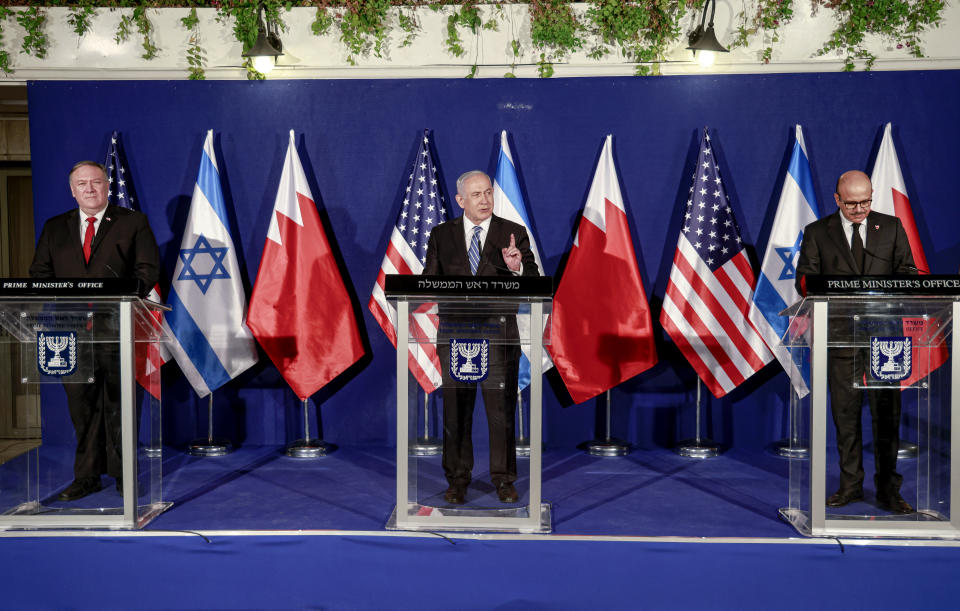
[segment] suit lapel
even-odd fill
[[[92,243],[90,260],[93,261],[100,245],[115,222],[114,206],[108,206],[104,213]]]
[[[83,248],[83,244],[80,229],[80,223],[79,208],[73,210],[64,217],[65,221],[63,229],[65,237],[65,243],[69,245],[68,248],[71,256],[76,258],[80,261],[84,261]]]
[[[831,216],[829,221],[828,234],[833,241],[838,251],[848,267],[856,273],[861,273],[858,266],[854,261],[849,243],[844,232],[840,212],[838,212]]]
[[[481,270],[480,269],[485,263],[489,263],[495,266],[499,266],[499,256],[500,244],[504,242],[501,235],[503,228],[499,218],[495,216],[491,216],[491,221],[481,254],[480,265],[478,268],[478,274]]]
[[[867,238],[865,244],[865,249],[870,252],[874,253],[879,252],[878,246],[880,242],[882,232],[885,231],[886,224],[881,222],[880,216],[875,215],[871,210],[864,222],[866,229]],[[878,260],[876,257],[868,255],[866,259],[864,274],[870,273],[875,265],[887,266],[892,264],[890,262]],[[885,270],[882,273],[890,273]]]
[[[462,216],[452,220],[454,235],[453,257],[451,261],[451,267],[465,269],[465,274],[469,276],[470,267],[465,238],[463,220]]]

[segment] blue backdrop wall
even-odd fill
[[[655,320],[659,315],[701,129],[709,125],[725,183],[755,267],[764,253],[793,140],[793,125],[802,124],[822,215],[835,211],[832,186],[840,172],[853,168],[870,170],[885,122],[890,122],[926,254],[934,273],[956,273],[960,252],[957,235],[956,150],[960,135],[960,72],[925,72],[524,80],[361,80],[236,82],[34,82],[29,88],[36,223],[73,206],[66,173],[80,159],[104,160],[111,131],[119,130],[142,209],[149,217],[161,249],[167,286],[176,260],[206,130],[213,129],[224,191],[248,291],[256,275],[290,130],[294,128],[305,171],[343,263],[346,284],[353,293],[361,330],[368,339],[368,356],[312,399],[322,410],[324,437],[341,444],[393,443],[395,351],[366,308],[422,130],[429,127],[447,191],[453,193],[457,174],[472,168],[494,171],[500,130],[508,129],[547,274],[554,274],[568,250],[605,135],[614,134],[614,151],[641,270]],[[643,447],[671,445],[677,437],[691,436],[695,377],[657,326],[661,364],[614,390],[614,433]],[[246,444],[279,444],[301,436],[298,402],[265,356],[258,365],[217,393],[217,431]],[[759,447],[784,435],[786,375],[773,363],[725,399],[705,398],[710,435],[728,446]],[[594,436],[594,401],[572,408],[558,379],[550,375],[544,401],[546,442],[556,446],[572,445]],[[197,400],[173,363],[164,367],[165,442],[180,445],[205,429],[205,403]],[[46,391],[44,417],[49,435],[73,436],[59,387]]]

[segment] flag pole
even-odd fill
[[[222,456],[231,452],[235,449],[229,439],[214,437],[213,398],[213,390],[208,394],[208,434],[206,438],[197,439],[191,442],[188,447],[188,454],[192,456],[206,457],[215,456]]]
[[[440,454],[442,446],[439,439],[431,436],[430,417],[430,408],[429,403],[430,397],[430,393],[424,392],[423,411],[423,425],[422,436],[418,437],[415,443],[410,446],[409,454],[413,456],[431,456]],[[418,385],[418,397],[420,391]]]
[[[518,386],[517,393],[517,425],[518,435],[515,442],[515,450],[518,457],[530,457],[530,441],[525,432],[522,390]]]
[[[696,429],[695,438],[686,440],[679,443],[675,450],[681,456],[692,458],[710,458],[718,456],[720,453],[719,446],[708,438],[706,439],[701,438],[701,407],[702,383],[698,376],[696,390]]]
[[[788,437],[772,443],[769,451],[775,455],[784,458],[790,459],[805,460],[809,458],[809,447],[807,441],[802,439],[800,432],[800,409],[791,409],[788,403],[789,424]],[[798,401],[795,388],[790,384],[789,394],[794,402]]]
[[[325,456],[337,449],[337,445],[323,441],[322,426],[320,418],[320,409],[318,405],[317,409],[318,433],[318,439],[311,439],[310,434],[310,428],[308,402],[309,398],[300,398],[302,404],[304,428],[304,437],[295,441],[288,446],[286,450],[287,456],[298,458],[316,458]]]
[[[583,443],[579,446],[592,456],[604,456],[609,457],[624,456],[630,453],[630,444],[625,441],[611,437],[611,407],[612,403],[611,392],[608,388],[605,394],[605,410],[603,413],[603,422],[604,434],[602,438],[595,439]],[[597,401],[597,411],[599,412],[601,402]]]

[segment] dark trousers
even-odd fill
[[[836,430],[841,476],[840,491],[848,491],[862,488],[864,477],[863,463],[862,422],[861,416],[864,390],[852,387],[853,380],[862,380],[869,355],[866,350],[856,355],[848,351],[831,351],[828,356],[829,382],[832,415]],[[899,433],[901,406],[900,389],[877,389],[866,391],[871,413],[875,463],[875,483],[877,496],[881,498],[899,492],[903,477],[895,470],[899,446]]]
[[[94,382],[87,384],[64,384],[69,409],[77,440],[74,468],[75,479],[98,478],[104,473],[119,479],[122,475],[121,421],[118,350],[100,347],[94,352]]]
[[[479,384],[484,401],[489,433],[490,475],[494,484],[515,482],[517,478],[515,439],[515,414],[520,348],[515,345],[490,345],[489,372],[487,379],[481,382],[469,384],[451,380],[449,369],[450,361],[448,344],[442,343],[438,346],[443,372],[443,449],[442,464],[446,478],[451,485],[467,486],[471,480],[474,461],[472,437],[472,421],[477,388]]]

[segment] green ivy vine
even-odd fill
[[[584,43],[583,36],[585,32],[584,26],[577,18],[569,2],[562,0],[531,0],[529,7],[531,23],[531,39],[534,46],[541,51],[537,65],[539,75],[544,78],[551,77],[554,73],[553,63],[566,59],[569,54],[582,48]]]
[[[941,24],[944,0],[814,0],[814,4],[833,9],[837,24],[829,39],[816,54],[823,55],[834,52],[844,54],[844,70],[854,71],[856,60],[864,60],[866,70],[871,69],[877,57],[863,46],[866,34],[875,33],[888,40],[899,49],[906,49],[913,57],[923,57],[920,36],[926,31]]]
[[[665,0],[649,2],[638,2],[626,0],[592,0],[586,16],[591,25],[589,29],[595,41],[587,56],[598,59],[610,53],[612,47],[617,47],[626,60],[637,63],[636,75],[660,74],[660,65],[667,50],[682,34],[680,22],[689,8],[700,9],[706,0]]]
[[[737,29],[737,36],[730,45],[730,49],[746,46],[750,38],[762,33],[768,34],[764,40],[769,42],[761,52],[760,59],[765,63],[769,63],[772,57],[774,43],[780,42],[781,28],[792,20],[793,14],[793,0],[744,0],[744,7],[739,15],[740,23]]]
[[[539,56],[537,67],[541,78],[554,75],[554,65],[588,45],[587,57],[597,60],[615,51],[637,66],[636,74],[659,74],[664,55],[685,32],[684,19],[689,12],[699,13],[706,0],[588,0],[585,12],[576,12],[568,0],[504,0],[482,8],[479,0],[285,0],[97,0],[51,0],[35,2],[0,0],[0,72],[13,74],[11,52],[3,47],[4,36],[13,21],[24,33],[19,52],[43,60],[50,44],[46,31],[48,7],[67,7],[67,23],[79,38],[89,32],[99,9],[124,9],[113,37],[117,44],[123,44],[136,34],[141,38],[143,60],[153,59],[160,53],[148,11],[161,8],[190,8],[189,14],[180,21],[190,34],[186,55],[189,79],[204,79],[205,52],[202,48],[197,8],[216,8],[218,22],[229,24],[236,39],[248,50],[257,37],[258,5],[263,4],[267,21],[277,31],[287,31],[280,12],[297,7],[317,7],[311,30],[317,36],[327,35],[336,25],[352,66],[360,56],[384,57],[391,33],[399,33],[398,46],[409,46],[421,30],[414,10],[424,6],[447,14],[445,48],[454,58],[466,55],[465,35],[479,37],[484,29],[497,29],[504,16],[503,3],[528,4],[531,43]],[[836,27],[818,51],[817,55],[841,54],[845,70],[854,70],[859,60],[868,71],[877,59],[865,46],[865,38],[872,33],[915,57],[923,57],[922,35],[942,22],[945,0],[813,0],[814,8],[833,11]],[[751,38],[762,34],[765,45],[759,59],[770,63],[775,43],[781,42],[781,28],[792,20],[794,11],[793,0],[744,0],[733,48],[748,45]],[[504,77],[513,77],[522,48],[511,21],[510,42],[511,64]],[[246,60],[247,77],[251,79],[264,79]],[[478,67],[474,61],[467,77],[476,75]]]
[[[193,7],[187,17],[181,18],[181,24],[190,32],[190,36],[186,56],[189,68],[189,80],[205,80],[205,74],[203,69],[204,55],[204,51],[200,45],[199,19],[196,11],[196,7]]]

